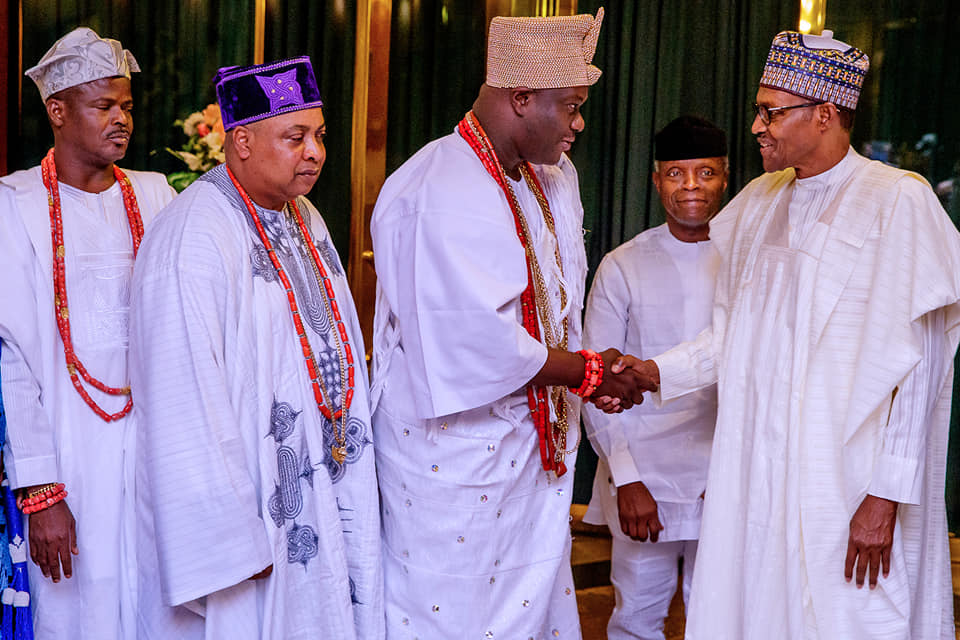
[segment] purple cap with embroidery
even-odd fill
[[[225,130],[294,111],[319,107],[323,104],[309,57],[305,56],[265,64],[242,67],[238,66],[220,68],[213,80]]]

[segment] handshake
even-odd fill
[[[603,379],[588,400],[594,403],[598,408],[607,413],[618,413],[643,402],[643,391],[654,392],[658,390],[660,381],[659,370],[654,360],[641,360],[631,355],[623,355],[616,349],[607,349],[599,354],[603,362]]]

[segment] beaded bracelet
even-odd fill
[[[62,484],[60,484],[61,490],[53,495],[47,497],[41,501],[30,504],[26,504],[25,502],[22,508],[22,512],[27,515],[35,513],[46,509],[63,500],[67,497],[68,493],[64,488]]]
[[[59,493],[64,490],[65,486],[63,483],[52,483],[29,493],[27,497],[23,500],[23,506],[31,506],[42,502],[54,495]]]
[[[570,388],[572,392],[586,399],[590,397],[602,383],[604,372],[604,368],[602,357],[595,351],[586,349],[576,352],[585,359],[585,368],[583,381],[579,388]]]
[[[57,487],[57,483],[49,483],[38,488],[32,491],[27,494],[27,498],[32,498],[51,491]]]

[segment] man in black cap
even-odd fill
[[[678,559],[683,557],[683,596],[687,600],[692,576],[717,405],[715,385],[659,408],[648,402],[618,414],[606,414],[592,406],[584,406],[588,435],[600,456],[592,499],[584,521],[609,525],[613,539],[611,579],[617,591],[616,606],[607,629],[610,640],[663,638],[664,620],[676,588]],[[666,224],[647,230],[609,253],[601,262],[588,299],[584,331],[585,346],[611,345],[618,350],[645,358],[697,336],[711,322],[714,288],[720,258],[709,239],[709,221],[718,213],[728,181],[726,134],[705,119],[683,115],[670,123],[656,135],[655,171],[652,178],[666,212]]]

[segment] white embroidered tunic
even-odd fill
[[[641,480],[657,502],[660,521],[665,527],[658,538],[662,541],[695,540],[699,535],[702,504],[717,406],[715,386],[711,386],[659,408],[649,401],[618,414],[605,414],[589,403],[583,408],[587,433],[600,456],[591,501],[584,521],[608,525],[613,536],[628,539],[621,531],[615,488]],[[601,262],[588,298],[584,332],[584,345],[596,351],[611,347],[646,360],[683,341],[692,339],[711,323],[714,289],[720,258],[711,241],[683,242],[674,237],[665,224],[642,233],[609,253]]]
[[[579,638],[579,625],[569,561],[570,537],[568,522],[575,452],[566,456],[568,471],[561,479],[542,469],[537,434],[530,415],[525,385],[542,367],[548,354],[543,344],[531,338],[521,323],[520,296],[528,284],[525,257],[507,199],[466,142],[457,132],[426,145],[386,181],[374,211],[372,233],[378,278],[378,295],[374,337],[374,399],[381,393],[374,417],[382,505],[387,627],[389,638]],[[524,183],[511,181],[527,221],[555,317],[568,316],[570,350],[579,349],[586,260],[582,239],[582,212],[575,169],[565,156],[557,166],[535,166],[555,221],[569,308],[560,309],[555,247],[533,194]],[[571,393],[569,449],[576,449],[579,403]]]
[[[865,160],[851,150],[839,166],[810,183],[796,180],[792,169],[759,177],[744,189],[712,223],[711,235],[725,258],[718,280],[712,329],[656,358],[661,372],[661,397],[666,400],[718,381],[719,407],[696,571],[687,622],[688,639],[755,640],[774,638],[953,638],[953,617],[943,491],[952,370],[960,323],[960,237],[927,184],[918,176]],[[900,502],[888,578],[880,577],[876,591],[845,582],[843,570],[851,516],[868,493]],[[799,195],[817,212],[811,216],[791,205]]]
[[[52,264],[52,248],[48,200],[39,166],[0,178],[0,273],[5,274],[0,319],[2,389],[8,424],[4,463],[14,488],[63,481],[69,494],[66,501],[75,517],[79,555],[72,558],[74,576],[54,584],[28,559],[36,638],[106,639],[133,637],[132,559],[129,548],[133,518],[131,441],[135,434],[132,417],[105,423],[84,401],[71,384],[55,319]],[[92,376],[113,387],[127,386],[128,315],[133,262],[132,240],[119,182],[95,195],[60,183],[66,274],[72,341],[78,356]],[[145,227],[174,194],[161,174],[127,170]],[[84,383],[92,398],[110,414],[121,410],[128,398],[107,395]]]
[[[345,427],[347,459],[340,464],[330,455],[337,427],[319,413],[285,291],[239,195],[222,166],[205,174],[164,211],[143,243],[136,270],[131,349],[133,389],[140,426],[138,447],[139,578],[139,638],[310,639],[375,639],[383,636],[382,579],[380,565],[378,504],[362,337],[345,275],[321,217],[305,198],[297,198],[333,287],[356,363],[354,397]],[[290,280],[312,349],[336,408],[343,390],[339,362],[320,284],[290,213],[258,209],[264,227]],[[254,581],[249,578],[272,564],[271,576]]]

